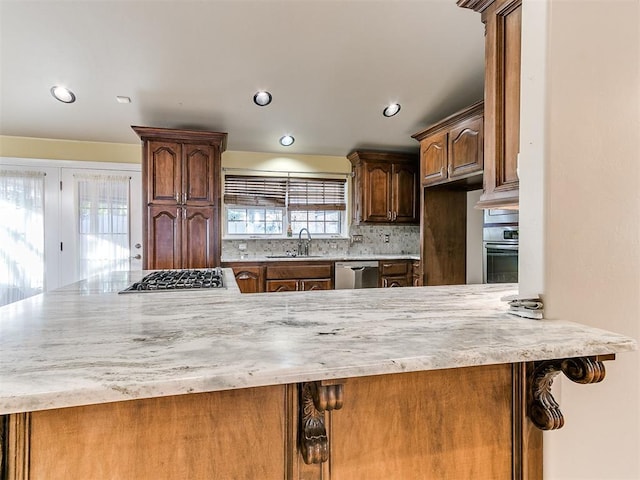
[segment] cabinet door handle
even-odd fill
[[[180,194],[178,191],[175,195],[175,199],[177,204],[180,204]]]
[[[240,273],[236,278],[239,280],[247,280],[252,278],[247,274],[245,273]]]
[[[185,221],[187,217],[186,214],[186,209],[183,208],[182,211],[182,215],[184,220],[185,218]]]
[[[452,174],[452,165],[449,165],[448,168],[448,175],[451,176]]]
[[[445,175],[445,167],[443,167],[445,166],[441,167],[440,172],[441,177],[444,177]]]
[[[304,291],[305,287],[304,281],[302,281],[298,283],[299,289],[299,291]]]
[[[389,220],[393,219],[392,218],[392,214],[391,211],[388,211],[387,218]]]
[[[185,191],[182,195],[182,203],[183,205],[186,204],[187,198],[187,194]]]
[[[393,212],[393,216],[392,220],[395,221],[397,220],[397,211],[395,211]]]

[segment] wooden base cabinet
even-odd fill
[[[233,270],[237,285],[242,293],[259,293],[264,292],[264,278],[265,266],[259,263],[251,264],[247,264],[243,262],[238,262],[236,263],[223,263],[223,267],[234,269]]]
[[[495,365],[375,376],[172,396],[0,416],[0,438],[5,456],[5,477],[12,480],[125,479],[148,480],[216,480],[239,479],[287,480],[421,480],[426,479],[541,480],[542,435],[524,414],[525,363]]]
[[[327,290],[334,289],[333,280],[334,264],[325,262],[284,262],[282,263],[267,264],[266,269],[266,279],[265,292]]]
[[[148,209],[147,222],[147,262],[153,269],[194,268],[213,267],[218,264],[218,260],[215,240],[218,222],[216,212],[212,207],[150,205]]]
[[[384,288],[399,287],[407,287],[413,285],[412,265],[412,261],[408,260],[383,261],[385,260],[379,262],[380,287]]]
[[[179,268],[207,268],[218,266],[220,262],[220,225],[221,203],[220,185],[221,155],[226,146],[226,133],[141,127],[132,127],[143,141],[143,153],[142,164],[144,199],[148,214],[143,218],[143,226],[146,243],[143,259],[143,268],[148,269]]]

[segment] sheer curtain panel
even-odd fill
[[[44,288],[44,182],[45,174],[41,172],[10,170],[0,170],[0,306],[43,292]]]
[[[77,189],[77,237],[78,259],[77,270],[81,279],[95,274],[104,273],[115,270],[129,270],[130,245],[129,204],[130,176],[111,175],[75,174]]]

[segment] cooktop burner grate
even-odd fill
[[[133,284],[119,293],[129,293],[159,291],[216,288],[223,288],[223,277],[221,268],[212,268],[209,269],[163,270],[154,272],[145,276],[142,280]]]

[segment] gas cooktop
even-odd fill
[[[152,272],[119,293],[127,293],[150,292],[181,290],[220,288],[224,288],[222,269],[217,267],[208,269],[195,269],[165,270]]]

